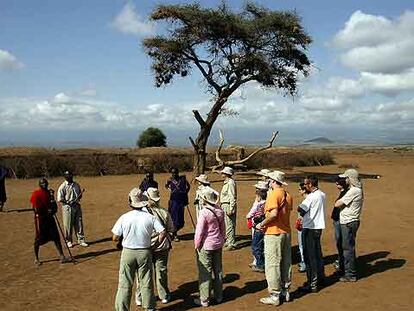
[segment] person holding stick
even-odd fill
[[[170,192],[170,196],[168,210],[172,218],[175,229],[173,238],[175,242],[179,241],[178,235],[178,231],[184,227],[184,209],[189,205],[188,193],[190,189],[190,185],[183,174],[181,177],[177,168],[171,168],[171,178],[166,182],[165,186]]]
[[[65,236],[65,241],[68,247],[70,248],[74,246],[72,239],[72,231],[74,227],[77,237],[78,243],[80,246],[87,247],[88,245],[85,241],[83,225],[82,212],[80,201],[82,197],[83,191],[78,183],[73,180],[73,174],[69,171],[65,171],[64,174],[65,181],[61,184],[58,190],[57,196],[58,202],[62,203],[62,212],[63,224]]]
[[[1,165],[0,166],[0,212],[3,212],[4,205],[7,200],[6,190],[5,185],[5,180],[6,178],[9,174],[9,170],[5,167]]]
[[[225,251],[232,251],[236,250],[236,234],[237,200],[237,193],[236,182],[232,177],[234,173],[233,169],[230,167],[225,167],[221,172],[224,181],[223,186],[221,190],[220,197],[221,207],[225,213],[226,236]]]
[[[46,178],[41,178],[39,181],[39,189],[35,190],[31,195],[30,202],[34,212],[35,234],[34,248],[35,260],[35,265],[41,265],[41,261],[39,259],[39,250],[40,246],[45,244],[50,241],[53,241],[59,254],[61,263],[69,262],[70,260],[64,256],[59,234],[54,217],[54,216],[57,211],[57,205],[54,196],[54,190],[48,188],[48,182]]]

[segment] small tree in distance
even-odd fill
[[[141,148],[150,147],[166,147],[166,137],[164,134],[160,129],[152,127],[149,127],[141,133],[137,141],[137,146]]]

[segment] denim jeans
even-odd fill
[[[322,252],[321,245],[321,241],[322,229],[312,229],[304,228],[302,231],[302,237],[304,252],[305,261],[308,284],[311,288],[315,288],[323,282],[325,276],[324,271],[324,265]]]
[[[338,260],[341,273],[342,272],[344,272],[344,257],[342,243],[342,233],[341,226],[339,222],[340,221],[333,221],[334,232],[335,236],[336,245],[338,253]]]
[[[256,263],[256,267],[261,268],[259,269],[264,269],[265,260],[264,259],[264,233],[258,230],[255,230],[253,235],[252,244],[252,251],[254,258],[255,256]]]
[[[344,257],[344,273],[345,277],[357,277],[356,264],[356,254],[355,252],[356,236],[360,223],[359,221],[355,221],[347,224],[341,224],[342,241],[342,245]]]

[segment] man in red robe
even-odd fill
[[[64,256],[61,243],[58,229],[54,217],[57,210],[57,205],[54,196],[54,192],[52,189],[48,190],[48,182],[46,178],[41,178],[39,181],[39,188],[32,193],[30,200],[34,212],[35,232],[34,250],[35,256],[35,264],[40,265],[41,263],[39,259],[39,250],[40,246],[50,241],[53,241],[59,254],[61,263],[68,262],[68,259]]]

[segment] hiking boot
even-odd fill
[[[280,301],[279,297],[270,295],[272,296],[264,297],[266,298],[261,298],[260,301],[261,303],[269,305],[273,305],[277,306],[280,305]]]
[[[343,282],[356,282],[357,280],[357,278],[356,277],[344,276],[338,279],[340,280],[338,281]]]
[[[209,305],[209,301],[207,300],[202,300],[199,298],[195,298],[194,300],[194,304],[196,304],[198,306],[204,307],[208,307]]]

